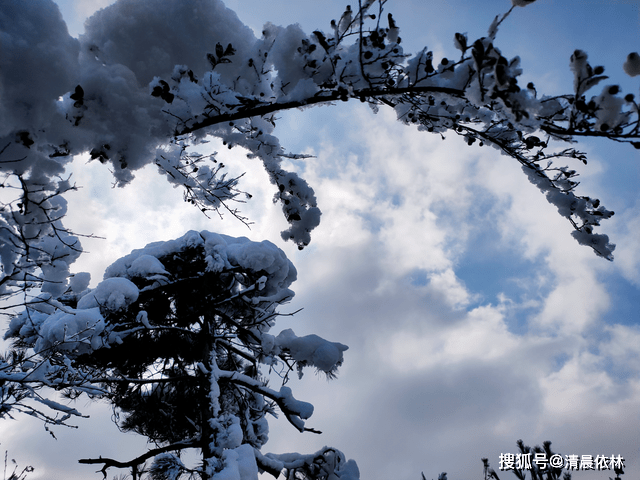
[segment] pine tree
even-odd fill
[[[298,431],[318,432],[304,425],[313,412],[313,405],[296,400],[285,384],[291,371],[311,366],[331,377],[335,376],[347,347],[312,335],[298,337],[288,328],[275,337],[268,333],[279,314],[276,308],[294,295],[289,287],[296,278],[296,270],[280,249],[266,241],[260,243],[204,232],[189,232],[178,240],[154,243],[115,262],[106,272],[105,279],[95,289],[69,293],[59,298],[59,312],[51,314],[28,309],[11,323],[10,336],[19,338],[22,346],[40,351],[54,344],[53,363],[64,364],[64,384],[70,397],[86,392],[111,402],[120,430],[135,432],[148,438],[157,447],[125,463],[105,458],[81,460],[82,463],[102,463],[103,471],[112,466],[131,468],[134,476],[142,472],[144,461],[155,456],[151,478],[165,478],[170,470],[176,475],[196,473],[206,480],[225,470],[226,478],[257,478],[258,468],[278,476],[283,469],[305,472],[306,479],[333,473],[344,479],[358,477],[357,468],[336,449],[326,449],[313,455],[290,455],[284,458],[259,452],[268,439],[266,415],[281,412]],[[203,467],[189,470],[171,453],[190,448],[202,451]],[[278,391],[269,388],[265,368],[280,373],[284,383]]]

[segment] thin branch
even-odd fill
[[[153,449],[131,460],[123,462],[113,459],[100,457],[96,459],[81,459],[77,461],[82,464],[103,464],[101,471],[106,479],[107,475],[106,470],[111,467],[122,468],[129,468],[139,465],[148,459],[162,453],[170,451],[181,450],[187,448],[195,448],[200,447],[200,437],[191,439],[171,444],[164,447]]]
[[[328,103],[340,100],[344,92],[332,91],[327,91],[305,100],[270,104],[249,109],[244,109],[233,113],[229,113],[207,118],[201,122],[197,122],[190,126],[177,131],[176,135],[185,135],[217,124],[245,118],[267,115],[279,111],[297,108],[323,103]],[[390,87],[383,90],[372,88],[354,90],[350,96],[353,98],[370,97],[377,98],[391,95],[392,96],[413,93],[443,93],[462,98],[464,97],[464,91],[457,89],[447,87],[429,86],[412,86],[410,87]]]

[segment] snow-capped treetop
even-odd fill
[[[124,310],[137,300],[140,293],[175,281],[175,275],[167,271],[159,258],[171,258],[188,250],[202,250],[203,260],[197,271],[198,275],[236,270],[253,272],[258,277],[256,284],[242,287],[241,293],[246,296],[251,292],[251,302],[256,305],[261,302],[279,303],[294,297],[294,292],[289,288],[297,276],[296,269],[281,249],[268,241],[254,242],[244,237],[237,238],[205,231],[201,232],[190,231],[178,239],[162,242],[154,242],[119,259],[106,269],[104,279],[94,289],[72,292],[58,300],[50,300],[50,307],[39,305],[35,308],[29,308],[12,319],[4,338],[20,337],[24,341],[36,341],[36,351],[42,351],[59,342],[67,342],[67,349],[71,348],[70,339],[84,327],[87,338],[102,334],[104,317]],[[75,302],[75,308],[63,305],[60,300],[66,303]],[[69,329],[71,323],[78,324],[72,333]],[[77,274],[86,281],[88,274]],[[89,318],[84,311],[92,312]],[[89,326],[93,318],[95,325]],[[300,357],[300,361],[309,359]]]
[[[158,259],[187,249],[202,248],[205,256],[204,271],[217,272],[238,267],[256,272],[264,272],[266,279],[262,284],[259,300],[281,301],[286,298],[293,298],[294,292],[288,288],[297,279],[297,272],[294,266],[286,257],[283,251],[268,241],[254,242],[244,237],[237,238],[205,231],[201,232],[190,231],[176,240],[152,243],[141,249],[136,250],[115,262],[105,270],[104,278],[123,277],[131,279],[140,277],[155,281],[166,280],[167,273]]]

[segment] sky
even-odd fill
[[[69,195],[68,228],[104,238],[83,240],[86,252],[76,263],[74,271],[90,271],[95,286],[108,264],[151,241],[175,239],[189,230],[206,230],[258,240],[268,239],[283,249],[298,270],[294,299],[282,311],[304,310],[292,317],[282,317],[272,332],[292,327],[299,336],[313,333],[350,346],[337,379],[329,381],[310,372],[289,384],[297,398],[314,403],[315,411],[307,425],[322,431],[323,435],[300,434],[283,420],[270,419],[271,435],[264,452],[311,452],[332,444],[357,461],[363,480],[436,478],[444,470],[450,480],[482,479],[482,456],[497,470],[500,453],[515,453],[518,438],[532,446],[551,439],[554,450],[562,454],[623,455],[627,467],[624,478],[638,478],[640,471],[640,153],[628,146],[599,141],[582,141],[578,147],[588,153],[589,165],[569,165],[580,171],[580,194],[595,196],[617,214],[602,227],[617,246],[611,263],[573,241],[570,226],[527,180],[516,163],[492,149],[467,146],[461,139],[426,134],[397,123],[392,112],[373,113],[357,101],[280,114],[276,134],[288,151],[312,154],[316,157],[289,163],[315,190],[323,215],[308,247],[302,251],[279,238],[286,225],[263,168],[240,152],[212,144],[233,172],[247,172],[241,187],[254,196],[241,210],[254,222],[249,228],[230,217],[209,219],[182,201],[182,191],[173,188],[151,167],[144,168],[125,188],[112,188],[113,179],[105,166],[79,155],[69,169],[81,190]],[[516,9],[500,28],[496,44],[507,58],[520,55],[524,72],[519,83],[534,82],[539,93],[558,94],[572,90],[569,56],[577,47],[587,51],[592,65],[604,65],[611,82],[638,96],[640,80],[623,75],[622,65],[628,53],[640,50],[640,15],[638,2],[606,0],[540,0],[525,8]],[[116,431],[108,406],[81,397],[75,406],[92,417],[77,421],[78,429],[55,428],[55,441],[36,420],[28,418],[0,422],[0,443],[18,463],[36,467],[28,479],[75,480],[101,477],[95,467],[77,464],[77,459],[101,456],[126,460],[142,453],[147,446],[142,438]],[[460,0],[389,1],[386,6],[399,24],[406,53],[428,46],[436,57],[454,57],[453,34],[464,31],[473,39],[483,36],[493,17],[509,9],[509,0],[489,0],[471,3]],[[230,0],[225,3],[258,35],[266,21],[284,25],[298,22],[306,32],[325,28],[343,12],[346,2],[299,0]],[[58,4],[72,36],[82,35],[84,20],[111,1],[59,0]],[[577,472],[573,479],[598,480],[613,476],[612,472]]]

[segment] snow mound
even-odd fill
[[[254,303],[262,301],[279,302],[292,297],[295,293],[288,287],[297,279],[297,271],[281,249],[269,241],[255,242],[243,237],[238,238],[206,231],[199,232],[190,231],[178,239],[161,242],[154,242],[119,259],[106,269],[104,278],[123,277],[132,280],[136,278],[156,279],[160,276],[169,275],[160,259],[170,257],[190,249],[202,249],[205,264],[202,271],[215,272],[230,271],[237,267],[257,273],[264,273],[256,286],[261,295],[253,298]]]
[[[125,278],[109,278],[104,280],[95,288],[81,298],[78,302],[77,309],[87,309],[97,307],[102,307],[112,311],[121,311],[137,300],[139,293],[138,287],[129,280]]]
[[[314,334],[301,337],[296,336],[292,329],[285,329],[275,339],[276,344],[283,350],[288,350],[291,355],[296,361],[305,363],[313,366],[326,373],[331,373],[336,371],[339,366],[343,364],[343,352],[347,350],[348,346],[335,342],[328,341]]]

